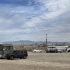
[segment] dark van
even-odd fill
[[[7,53],[11,53],[13,50],[13,45],[11,44],[0,44],[0,58],[7,58],[5,57]]]

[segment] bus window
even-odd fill
[[[13,49],[13,47],[11,46],[4,46],[3,50],[8,51],[14,50]]]
[[[13,49],[12,45],[10,48],[9,46],[9,50],[13,50]]]

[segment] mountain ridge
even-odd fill
[[[8,44],[46,44],[46,41],[36,41],[24,40],[20,40],[18,41],[13,41],[3,42],[1,43]],[[70,42],[57,42],[47,41],[47,44],[70,44]]]

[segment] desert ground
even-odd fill
[[[26,59],[18,59],[10,60],[4,59],[0,59],[0,70],[70,70],[70,53],[44,53],[46,52],[38,53],[28,52],[28,58]]]

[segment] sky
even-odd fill
[[[0,0],[0,42],[13,41],[24,40],[39,41],[45,41],[46,39],[46,33],[47,35],[47,39],[48,41],[63,42],[70,42],[70,0]]]

